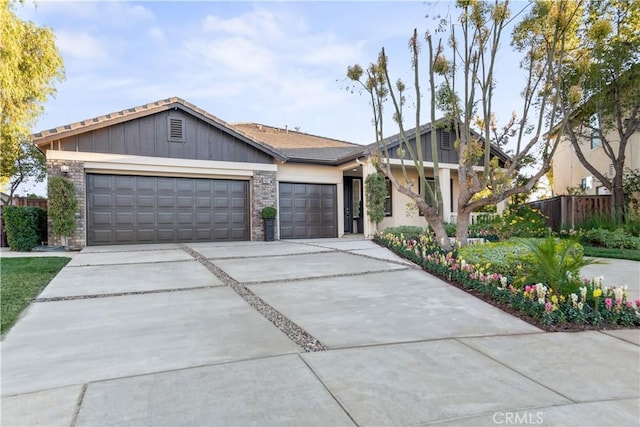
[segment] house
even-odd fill
[[[433,124],[422,125],[419,130],[425,170],[427,175],[427,182],[430,186],[435,184],[433,173],[433,160],[431,146],[431,133],[436,132],[436,138],[438,142],[438,159],[440,188],[443,200],[443,216],[445,222],[455,222],[460,188],[458,177],[459,154],[454,145],[456,137],[454,133],[442,118]],[[388,201],[385,207],[386,215],[379,227],[383,229],[387,227],[406,225],[425,226],[425,221],[409,197],[397,191],[387,179]],[[404,179],[399,152],[401,140],[400,133],[382,140],[382,144],[388,152],[392,171],[398,180],[404,183]],[[404,162],[407,169],[407,179],[415,183],[419,182],[417,170],[407,153]],[[491,155],[499,158],[502,167],[509,157],[497,147],[491,146]],[[416,127],[405,132],[406,137],[414,152],[416,151]],[[474,170],[482,174],[484,162],[482,158]],[[369,154],[375,153],[379,148],[376,143],[369,145]],[[505,202],[501,202],[498,207],[499,212],[503,210]]]
[[[608,189],[582,165],[569,138],[565,134],[561,139],[552,160],[553,180],[553,195],[560,195],[568,194],[577,190],[586,195],[601,195],[610,194]],[[589,139],[582,139],[581,144],[582,151],[587,161],[606,176],[611,177],[615,174],[614,167],[604,150],[603,146],[597,134],[593,134]],[[625,168],[640,169],[640,131],[636,131],[628,140],[625,151]],[[618,138],[616,130],[612,130],[605,136],[616,153],[618,148]]]
[[[365,205],[364,178],[375,171],[370,159],[376,145],[366,146],[255,123],[228,123],[184,100],[174,97],[34,134],[31,141],[47,155],[47,176],[66,176],[75,184],[78,203],[75,232],[68,240],[69,247],[80,248],[90,245],[145,243],[262,240],[264,235],[260,210],[268,205],[278,208],[277,236],[282,239],[339,237],[349,233],[374,234],[375,228],[366,218]],[[439,128],[441,173],[448,218],[455,209],[457,157],[451,136]],[[381,226],[413,224],[425,225],[424,220],[406,209],[407,198],[392,189],[390,193],[388,215]],[[400,163],[394,150],[399,140],[393,137],[386,141],[392,153],[392,163]],[[431,126],[420,127],[424,144],[428,144]],[[49,244],[60,245],[62,239],[49,235]]]

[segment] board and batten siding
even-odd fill
[[[178,110],[170,110],[132,120],[62,139],[59,146],[61,151],[70,151],[133,155],[153,157],[257,163],[273,163],[273,158],[267,154],[239,139],[191,115]],[[169,141],[168,128],[168,117],[184,119],[184,142]],[[54,143],[54,149],[58,149],[58,144]]]
[[[443,138],[443,133],[448,131],[441,129],[437,129],[438,153],[438,161],[441,163],[458,164],[459,160],[459,155],[454,145],[455,141],[455,134],[451,132],[448,141],[448,148],[443,148],[442,140]],[[421,135],[421,142],[424,162],[432,162],[433,158],[431,148],[431,130]],[[389,154],[390,158],[399,159],[398,150],[399,147],[395,146],[389,150]],[[415,153],[416,141],[415,136],[408,139]],[[408,150],[405,148],[406,153],[404,158],[411,161]],[[484,165],[484,159],[482,158],[478,161],[477,165],[481,166]]]

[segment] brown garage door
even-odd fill
[[[174,242],[215,241],[248,240],[248,182],[243,181],[162,177],[113,175],[87,174],[87,235],[89,245]]]
[[[280,229],[280,239],[337,237],[336,185],[324,184],[279,183]]]

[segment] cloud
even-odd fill
[[[165,34],[163,29],[158,27],[151,27],[147,32],[148,37],[160,41],[164,41],[165,39]]]
[[[66,58],[75,59],[85,61],[103,61],[109,58],[107,47],[102,42],[88,33],[75,31],[63,30],[58,30],[55,34],[58,47],[62,55]]]
[[[204,19],[202,25],[202,30],[206,33],[220,33],[233,36],[241,36],[253,39],[274,40],[281,40],[284,35],[281,28],[286,28],[286,16],[280,16],[263,9],[255,9],[252,11],[234,18],[225,19],[212,15],[207,15]]]

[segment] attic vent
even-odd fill
[[[608,169],[608,174],[610,178],[613,178],[615,173],[615,171],[613,163],[610,163]]]
[[[441,149],[446,150],[450,150],[451,148],[451,140],[452,140],[451,136],[451,132],[447,131],[442,131],[441,136]]]
[[[171,142],[185,142],[185,136],[184,125],[185,123],[184,118],[178,117],[168,117],[168,140]]]

